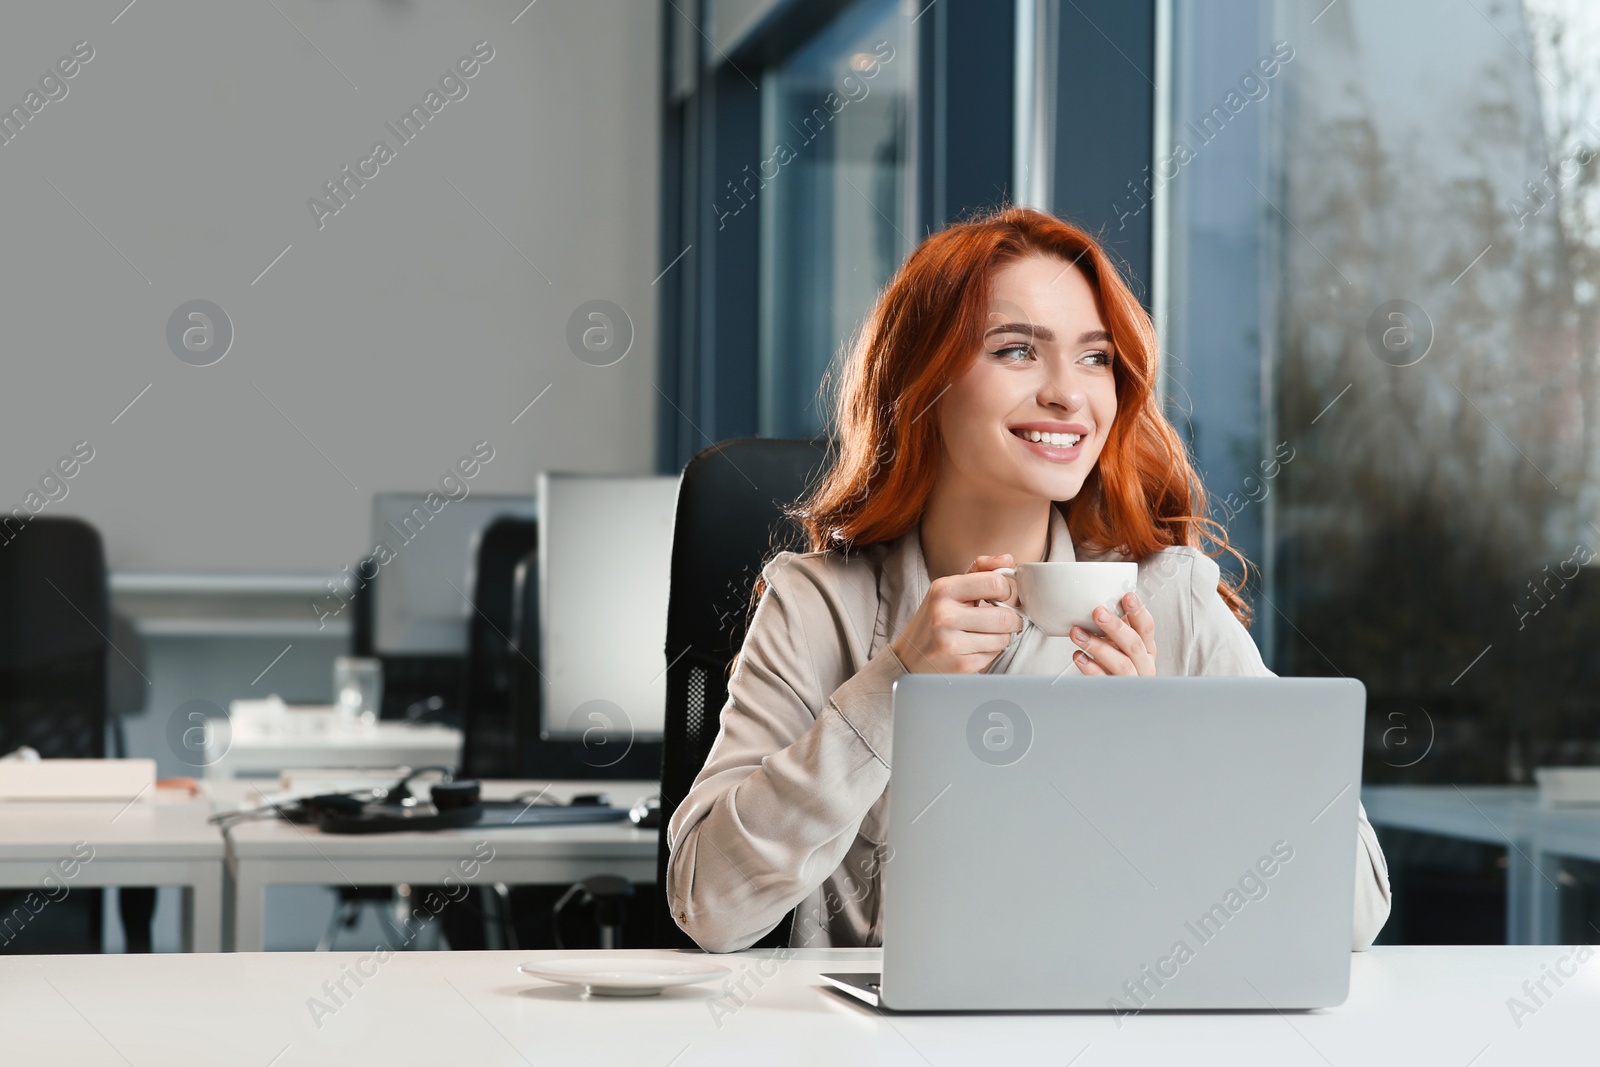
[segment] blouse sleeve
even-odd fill
[[[715,952],[738,951],[757,941],[832,874],[845,857],[865,816],[887,787],[892,685],[906,670],[887,646],[850,677],[842,637],[851,623],[824,585],[828,576],[794,563],[794,553],[781,553],[764,568],[766,587],[751,621],[708,761],[669,823],[668,901],[677,923],[704,949]]]
[[[1192,642],[1185,658],[1186,674],[1195,675],[1277,676],[1265,666],[1256,644],[1219,593],[1220,569],[1213,558],[1195,551],[1190,602]],[[1389,916],[1391,905],[1391,891],[1386,862],[1376,834],[1358,800],[1357,852],[1352,941],[1353,951],[1368,949]]]

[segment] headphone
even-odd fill
[[[315,795],[282,807],[279,812],[287,821],[304,824],[314,823],[325,833],[350,834],[457,828],[477,824],[483,814],[480,785],[476,779],[454,779],[450,767],[435,766],[419,768],[408,773],[391,789]],[[418,797],[410,789],[411,780],[428,771],[442,772],[444,779],[431,785],[428,801]]]

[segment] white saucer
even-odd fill
[[[657,996],[667,987],[693,984],[716,980],[731,974],[731,969],[719,965],[696,962],[675,962],[649,958],[589,959],[555,960],[538,964],[524,963],[518,968],[522,973],[549,981],[585,987],[588,994],[598,996]]]

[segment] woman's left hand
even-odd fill
[[[1122,599],[1123,617],[1117,617],[1104,607],[1096,608],[1094,617],[1105,636],[1096,635],[1075,626],[1071,632],[1071,639],[1080,646],[1072,658],[1084,675],[1101,675],[1154,676],[1156,647],[1153,618],[1147,607],[1131,592]]]

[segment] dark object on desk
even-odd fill
[[[108,645],[107,634],[113,634],[106,567],[101,538],[93,526],[77,518],[0,516],[0,720],[0,753],[28,745],[45,758],[105,758],[108,717],[109,659],[138,654],[136,649]],[[30,916],[19,931],[9,931],[0,953],[99,952],[103,941],[102,889],[83,887],[35,918],[33,910],[21,906],[29,891],[0,891],[0,915]],[[130,951],[149,951],[153,889],[126,889],[125,932]]]
[[[431,783],[427,801],[416,795],[412,782],[421,772],[440,768],[423,768],[404,777],[393,788],[313,795],[277,809],[286,821],[304,824],[314,823],[323,832],[341,834],[429,831],[474,826],[481,828],[611,822],[629,819],[629,811],[611,806],[605,794],[580,794],[567,805],[539,801],[539,797],[489,801],[482,800],[480,783],[474,779],[455,779]]]
[[[741,438],[718,443],[697,454],[684,469],[679,492],[673,542],[667,633],[667,696],[659,815],[658,872],[655,905],[658,946],[696,948],[671,917],[666,898],[667,824],[705,762],[720,725],[720,713],[727,699],[728,666],[742,645],[750,613],[750,594],[766,560],[782,548],[806,549],[803,532],[783,515],[782,507],[799,499],[827,466],[829,441]],[[780,947],[788,944],[793,911],[774,930],[751,947]]]
[[[478,825],[483,828],[517,826],[617,822],[624,822],[629,818],[627,809],[593,805],[529,805],[521,801],[492,801],[484,803],[484,815]]]
[[[322,832],[344,834],[434,830],[454,828],[476,824],[482,816],[481,790],[478,781],[471,779],[451,780],[448,769],[429,767],[410,772],[391,788],[314,795],[280,807],[277,812],[288,821],[298,823],[315,823]],[[413,780],[427,771],[443,771],[446,779],[430,784],[427,802],[417,796],[412,786]]]
[[[481,804],[481,788],[477,780],[470,778],[460,780],[437,783],[431,787],[430,794],[434,805],[441,811],[455,810]]]
[[[326,806],[316,814],[316,824],[322,832],[336,834],[360,834],[425,831],[461,828],[478,824],[482,815],[482,806],[476,805],[451,809],[440,809],[432,805],[420,804],[408,807],[376,801],[361,805],[352,812]]]
[[[342,810],[331,805],[323,808],[316,816],[316,823],[323,832],[345,834],[442,830],[471,826],[482,830],[520,826],[620,822],[629,818],[625,809],[588,805],[529,805],[521,801],[490,801],[452,808],[423,804],[406,807],[374,801],[359,804],[352,810]]]

